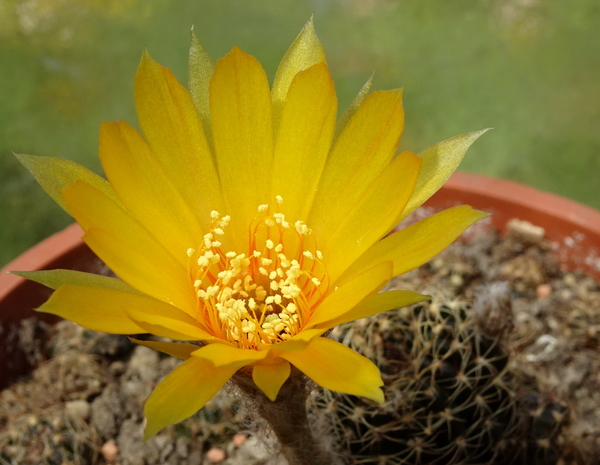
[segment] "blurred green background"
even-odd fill
[[[598,181],[600,170],[600,6],[599,0],[265,0],[0,0],[0,265],[6,263],[28,247],[70,223],[70,218],[58,208],[16,161],[10,152],[70,158],[100,172],[97,154],[99,122],[123,119],[134,124],[133,80],[144,46],[185,83],[189,30],[192,25],[213,59],[222,56],[235,44],[261,60],[271,80],[281,57],[311,14],[326,50],[343,109],[375,69],[374,90],[405,86],[406,129],[401,148],[417,152],[438,141],[454,135],[486,127],[495,127],[472,147],[460,169],[519,181],[600,208]]]

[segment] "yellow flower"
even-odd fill
[[[100,138],[100,158],[108,181],[70,161],[44,157],[18,156],[46,190],[84,228],[83,240],[121,279],[62,270],[20,274],[57,290],[39,311],[54,313],[93,330],[122,334],[150,333],[180,341],[203,341],[202,347],[191,343],[139,342],[145,345],[186,360],[157,386],[146,404],[146,437],[195,413],[239,370],[244,368],[259,389],[273,401],[294,366],[323,387],[383,402],[381,377],[374,363],[322,335],[335,325],[428,299],[412,291],[379,292],[390,279],[428,261],[485,214],[464,206],[454,207],[386,237],[391,229],[432,195],[455,169],[470,144],[484,131],[462,135],[431,147],[418,156],[407,151],[395,156],[404,123],[401,90],[369,92],[369,81],[336,126],[337,99],[323,51],[310,20],[283,58],[271,89],[260,63],[237,47],[213,65],[194,35],[190,55],[189,93],[170,72],[144,53],[135,81],[135,99],[142,136],[126,122],[103,123]]]

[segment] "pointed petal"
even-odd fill
[[[168,177],[150,148],[134,128],[124,122],[102,124],[100,135],[100,158],[105,172],[112,186],[130,214],[166,248],[183,257],[188,248],[197,246],[201,241],[204,233],[193,212]]]
[[[204,406],[221,388],[231,377],[238,368],[214,368],[210,362],[194,357],[190,357],[165,378],[154,390],[146,402],[144,409],[147,422],[144,433],[144,440],[147,440],[167,425],[174,424],[191,416]]]
[[[278,363],[266,364],[260,364],[253,367],[252,377],[255,384],[271,401],[275,401],[281,387],[288,378],[291,372],[291,368],[289,362],[283,360]]]
[[[140,292],[119,279],[78,271],[57,269],[55,270],[29,271],[21,272],[11,270],[11,273],[41,284],[55,290],[64,285],[69,285],[105,289],[109,289],[137,294]]]
[[[241,367],[264,359],[269,353],[269,351],[245,349],[223,344],[209,344],[195,351],[192,356],[197,357],[210,362],[217,368],[228,367]]]
[[[395,226],[413,191],[421,163],[420,158],[409,152],[403,152],[391,162],[385,170],[376,178],[356,205],[342,217],[338,219],[339,223],[336,229],[327,235],[321,249],[332,282],[372,245]]]
[[[427,262],[449,245],[471,225],[489,215],[488,213],[474,210],[469,206],[462,205],[445,210],[393,234],[376,243],[362,256],[340,277],[339,282],[344,282],[379,262],[391,260],[394,264],[393,276],[397,276],[413,269]]]
[[[369,93],[371,88],[374,75],[374,72],[365,83],[349,106],[344,112],[340,118],[337,123],[334,138],[335,140],[343,130],[351,118],[355,113],[365,99]]]
[[[146,51],[137,72],[134,85],[136,107],[140,126],[144,135],[168,177],[177,188],[198,219],[204,230],[210,221],[210,211],[215,210],[221,211],[222,205],[219,179],[213,157],[210,151],[201,121],[192,98],[186,89],[178,83],[172,72],[156,63]]]
[[[405,218],[420,206],[436,192],[439,190],[457,168],[471,144],[490,128],[460,135],[435,144],[419,154],[423,161],[422,167],[416,184],[415,191],[402,215],[401,220]]]
[[[275,148],[273,166],[273,182],[271,196],[281,195],[284,200],[282,211],[291,219],[305,221],[330,149],[337,112],[337,101],[334,85],[325,63],[319,63],[299,73],[294,77],[284,104]]]
[[[32,174],[40,185],[64,211],[71,214],[60,192],[64,188],[77,180],[82,180],[99,190],[118,204],[122,205],[112,188],[106,180],[84,167],[70,160],[56,158],[15,154],[20,163],[24,165]]]
[[[176,342],[151,341],[135,339],[130,337],[129,340],[135,343],[152,349],[183,360],[187,360],[191,355],[191,353],[198,349],[198,345]]]
[[[136,221],[128,213],[99,191],[92,186],[82,181],[76,181],[61,191],[71,212],[86,233],[83,239],[102,260],[122,279],[135,288],[148,295],[173,304],[187,311],[191,307],[195,309],[196,300],[186,268],[188,259],[186,251],[174,251],[177,256],[173,255],[157,241]]]
[[[315,64],[326,61],[324,50],[316,34],[313,23],[313,18],[311,17],[292,44],[284,56],[277,70],[273,83],[272,94],[275,126],[277,127],[283,105],[293,79],[297,73],[310,67]]]
[[[319,337],[313,340],[305,350],[294,352],[285,352],[282,356],[319,385],[324,388],[348,394],[365,397],[380,403],[384,403],[384,394],[380,388],[383,384],[379,370],[371,361],[340,343],[323,337]]]
[[[88,329],[117,334],[135,334],[147,332],[129,317],[127,312],[136,310],[151,315],[159,315],[168,312],[181,312],[169,305],[146,296],[116,290],[68,285],[63,285],[54,292],[49,300],[40,307],[38,311],[57,315],[74,322]]]
[[[261,345],[261,350],[266,350],[272,348],[275,354],[279,354],[279,351],[296,351],[304,349],[313,339],[322,335],[328,328],[322,329],[313,329],[303,330],[285,342],[274,345],[268,344]]]
[[[341,324],[363,318],[367,318],[380,313],[425,301],[430,300],[430,297],[412,291],[404,290],[398,290],[396,291],[389,291],[371,295],[366,298],[350,310],[334,319],[323,322],[317,327],[324,328],[332,328]]]
[[[152,260],[144,248],[140,246],[136,247],[114,235],[106,231],[94,228],[88,230],[82,239],[109,267],[115,274],[136,289],[163,302],[173,305],[191,315],[196,313],[196,297],[184,269],[177,269],[176,262],[167,262],[170,256],[166,255],[158,260]],[[152,251],[155,256],[157,251]]]
[[[212,137],[209,102],[209,88],[210,82],[214,69],[214,64],[209,55],[203,47],[192,27],[191,36],[191,45],[189,53],[188,70],[188,88],[202,121],[204,127],[205,133],[209,139]]]
[[[256,213],[258,206],[269,202],[273,153],[272,112],[268,81],[266,75],[259,62],[253,57],[235,47],[228,55],[217,61],[210,86],[210,105],[213,133],[213,138],[221,182],[227,210],[220,212],[231,216],[230,232],[244,233],[233,237],[237,250],[244,250],[247,245],[247,228]]]
[[[336,229],[340,221],[358,201],[372,183],[388,165],[394,156],[402,132],[404,119],[403,115],[401,90],[380,91],[370,94],[356,111],[336,141],[326,163],[307,223],[313,230],[320,241],[326,240],[328,234]]]
[[[343,315],[372,293],[378,292],[392,278],[392,262],[380,263],[367,271],[349,281],[335,290],[317,307],[307,323],[307,327],[312,327],[337,318]]]
[[[146,332],[159,336],[177,340],[188,341],[209,341],[218,340],[215,336],[200,328],[196,321],[192,319],[189,315],[171,306],[168,308],[145,309],[127,308],[124,310],[132,321],[133,321]],[[154,310],[161,310],[160,312]]]

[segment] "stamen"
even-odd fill
[[[190,281],[198,298],[198,321],[216,336],[235,343],[242,348],[256,349],[262,344],[276,344],[290,339],[301,330],[315,308],[327,295],[329,287],[328,275],[322,262],[322,254],[316,247],[315,236],[308,236],[312,232],[303,221],[295,221],[293,229],[283,213],[270,211],[268,204],[258,206],[258,213],[250,225],[249,249],[241,253],[221,250],[223,240],[216,240],[215,236],[225,237],[230,218],[215,211],[211,212],[212,221],[208,232],[202,237],[200,249],[188,248],[187,255],[191,258]],[[281,205],[283,200],[282,196],[275,196],[276,204]]]

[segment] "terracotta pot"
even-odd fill
[[[492,213],[492,222],[503,232],[509,219],[518,218],[544,228],[547,238],[554,243],[557,257],[562,264],[569,269],[581,269],[600,280],[600,212],[563,198],[512,182],[466,173],[455,173],[442,189],[427,202],[426,206],[438,210],[461,204],[466,204]],[[35,246],[4,267],[0,274],[0,321],[2,325],[0,336],[0,359],[7,363],[0,363],[0,387],[11,379],[29,370],[24,357],[11,343],[19,321],[34,315],[47,322],[57,321],[52,315],[34,313],[32,309],[41,305],[50,295],[52,291],[42,286],[7,273],[10,270],[36,270],[61,268],[92,272],[99,271],[102,265],[89,248],[81,242],[82,232],[78,225],[72,225]]]
[[[474,208],[490,212],[492,223],[499,228],[501,232],[505,232],[507,222],[514,218],[527,221],[545,229],[545,237],[552,242],[557,258],[563,267],[572,271],[580,269],[600,281],[600,212],[565,198],[510,181],[496,179],[487,176],[457,172],[449,180],[425,205],[433,207],[438,210],[461,204],[470,205]]]

